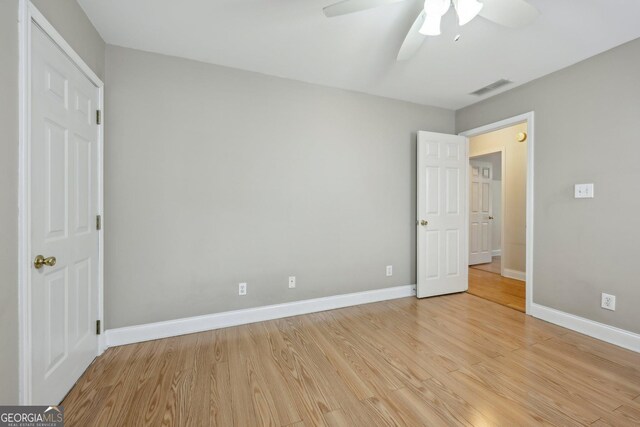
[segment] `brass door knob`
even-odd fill
[[[426,226],[428,225],[428,221],[426,220],[420,220],[420,225],[422,226]]]
[[[39,256],[36,256],[34,262],[34,266],[36,269],[40,269],[45,265],[51,267],[55,266],[57,261],[55,257],[49,257],[45,258],[45,257],[41,255],[37,255]]]

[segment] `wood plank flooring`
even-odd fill
[[[472,268],[489,272],[498,274],[502,274],[501,267],[501,256],[496,256],[491,258],[493,259],[490,263],[471,265],[470,268]]]
[[[512,426],[549,425],[639,426],[640,420],[640,355],[533,318],[475,296],[465,293],[421,300],[407,298],[112,348],[93,363],[64,401],[66,426],[342,426],[417,425]]]
[[[526,305],[526,297],[525,282],[504,277],[500,275],[479,269],[469,267],[469,282],[468,293],[493,302],[515,309],[524,313]]]

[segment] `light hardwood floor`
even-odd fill
[[[473,265],[469,267],[472,268],[498,274],[502,274],[501,267],[501,256],[492,257],[492,261],[489,263]]]
[[[640,355],[572,332],[466,293],[421,300],[407,298],[108,349],[89,369],[63,402],[67,426],[132,426],[136,425],[196,426],[315,426],[444,425],[511,426],[554,425],[638,426],[640,422]]]
[[[479,269],[470,267],[469,270],[469,280],[468,293],[520,311],[525,313],[526,299],[526,289],[525,282],[504,277],[499,274],[493,273]]]

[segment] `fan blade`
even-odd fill
[[[356,12],[388,4],[399,2],[405,0],[344,0],[337,3],[324,7],[323,11],[326,17],[332,17]]]
[[[410,59],[421,46],[426,36],[422,35],[419,31],[425,20],[425,13],[423,9],[418,16],[409,30],[399,51],[397,57],[397,61],[404,61]]]
[[[508,27],[515,28],[524,26],[530,24],[539,15],[539,11],[525,0],[482,0],[483,7],[479,14],[483,17],[498,24]]]

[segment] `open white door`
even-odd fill
[[[98,340],[96,328],[99,298],[99,237],[96,221],[98,210],[98,150],[99,130],[96,119],[100,91],[38,25],[31,25],[31,98],[29,192],[31,266],[30,271],[30,324],[31,332],[30,359],[31,404],[57,405],[96,356],[98,352]]]
[[[417,175],[417,294],[419,298],[465,291],[468,287],[466,213],[467,181],[466,138],[460,136],[418,131]]]
[[[470,213],[469,217],[470,221],[469,230],[470,237],[469,254],[469,265],[488,263],[492,262],[492,186],[493,172],[491,163],[474,160],[470,160]]]

